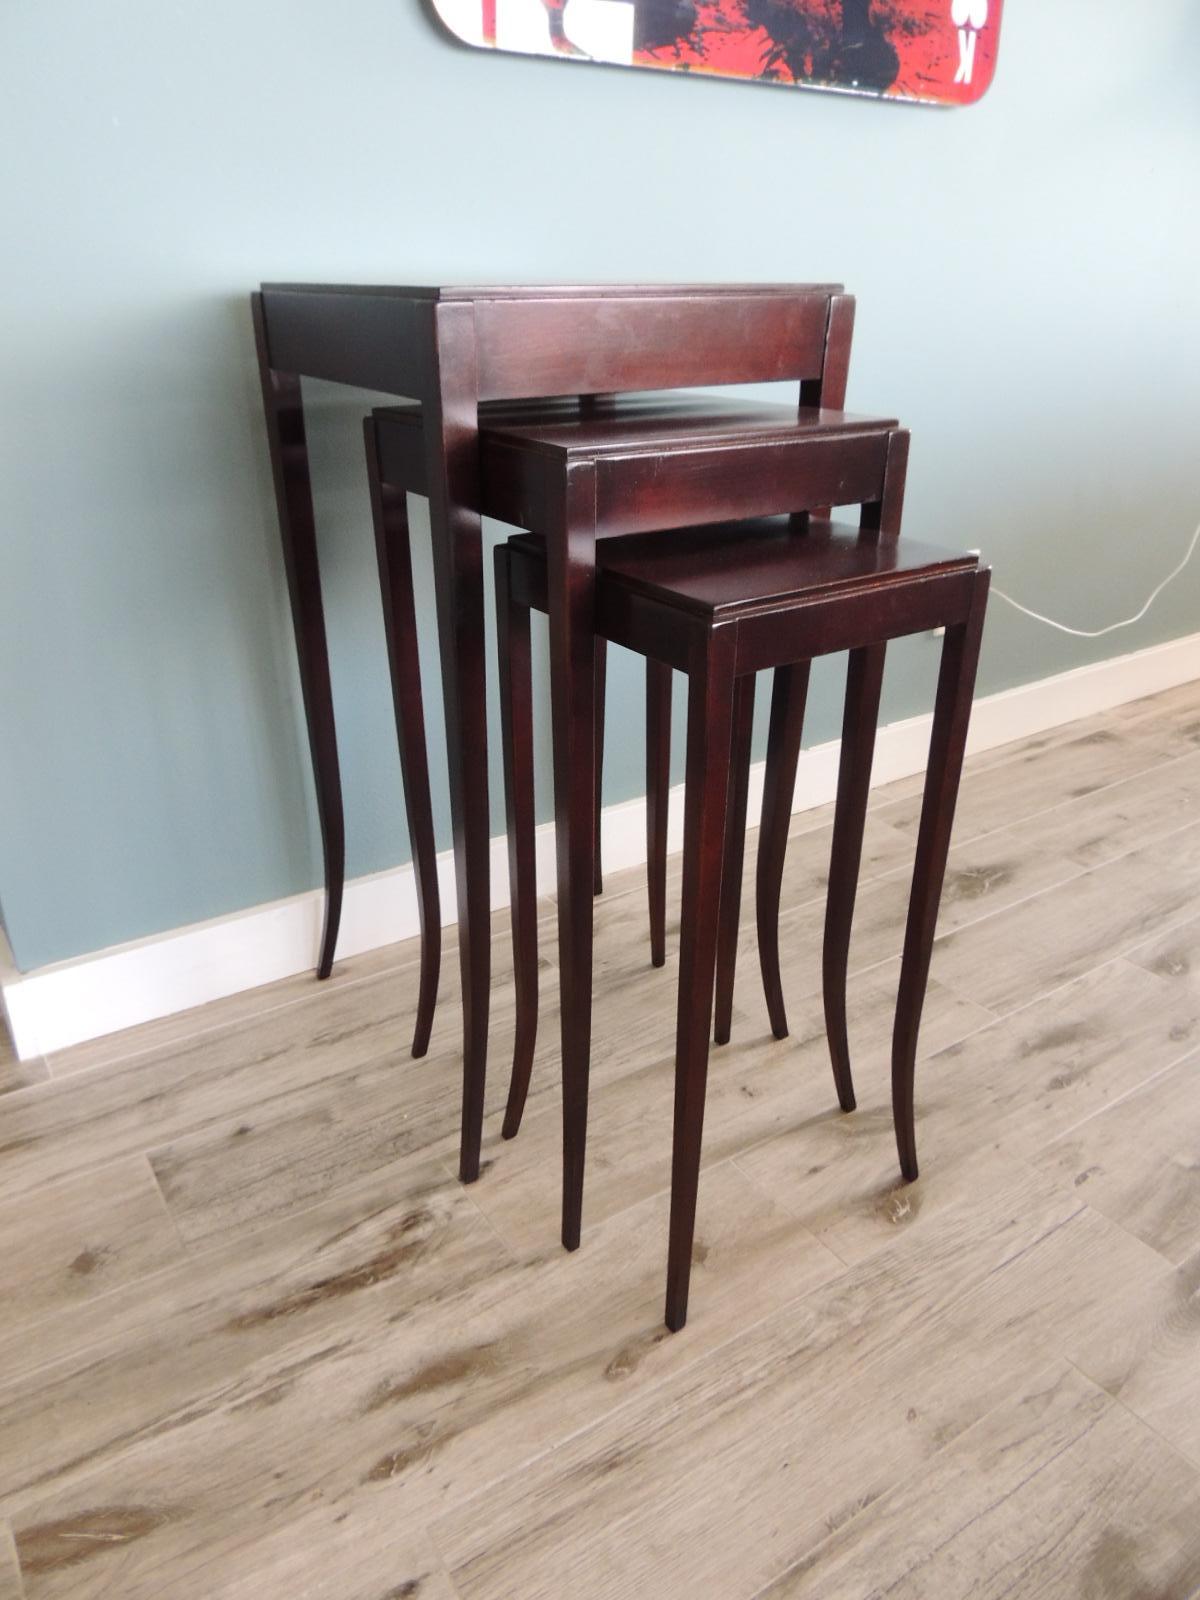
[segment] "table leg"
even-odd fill
[[[594,894],[598,896],[603,892],[602,852],[601,830],[606,691],[607,641],[598,638],[595,645],[594,689],[595,717],[595,823],[593,881]]]
[[[787,1036],[788,1029],[779,962],[779,912],[784,868],[810,676],[810,662],[805,661],[775,668],[773,687],[756,874],[756,912],[760,967],[772,1033],[777,1040]]]
[[[266,427],[315,785],[323,850],[326,903],[317,977],[328,978],[332,968],[341,914],[345,873],[344,816],[303,409],[299,377],[272,369],[261,296],[254,294],[252,307]]]
[[[652,966],[661,967],[665,964],[666,876],[670,776],[672,693],[672,668],[647,657],[646,673],[647,868],[651,957]]]
[[[714,1040],[720,1046],[730,1041],[739,931],[756,680],[755,673],[747,673],[737,679],[734,691],[733,728],[729,759],[725,852],[721,883],[720,919],[717,953]]]
[[[567,472],[555,524],[547,532],[547,570],[556,832],[560,972],[564,1179],[561,1242],[571,1251],[580,1243],[589,1079],[592,989],[593,894],[595,807],[595,647],[594,624],[596,486],[593,466]]]
[[[734,682],[735,630],[715,629],[703,645],[689,677],[684,849],[675,1079],[675,1099],[665,1324],[674,1333],[686,1322],[698,1187],[715,977],[728,792]]]
[[[385,633],[420,926],[420,979],[411,1055],[419,1059],[427,1053],[436,1004],[441,958],[441,914],[412,574],[406,489],[382,482],[375,419],[372,414],[364,420],[364,439]]]
[[[485,1089],[490,977],[490,818],[487,757],[486,678],[482,538],[479,505],[478,397],[473,306],[440,302],[431,308],[431,369],[423,413],[433,561],[439,628],[455,863],[464,1028],[463,1095],[459,1171],[461,1182],[472,1183],[479,1175]]]
[[[978,573],[970,610],[965,622],[947,628],[943,646],[898,993],[892,1056],[893,1113],[902,1175],[910,1182],[918,1177],[913,1102],[915,1063],[918,1037],[970,715],[990,576],[986,569]]]
[[[877,644],[849,651],[838,783],[832,839],[823,949],[823,997],[827,1036],[839,1102],[843,1111],[853,1111],[856,1105],[850,1065],[846,1006],[849,951],[859,874],[886,651],[886,644]]]
[[[499,544],[494,553],[497,643],[506,807],[515,1003],[515,1028],[512,1073],[502,1132],[505,1139],[512,1139],[519,1130],[528,1091],[536,1042],[539,999],[533,717],[529,607],[514,599],[510,568],[513,558],[506,543]]]

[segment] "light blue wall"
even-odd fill
[[[295,892],[318,882],[318,851],[282,572],[274,542],[245,296],[258,280],[843,279],[860,297],[850,403],[897,410],[914,430],[907,526],[933,539],[984,547],[1005,587],[1083,626],[1122,615],[1173,562],[1200,514],[1199,13],[1193,0],[1009,2],[995,87],[975,109],[941,112],[712,81],[486,56],[451,45],[413,0],[59,0],[6,0],[0,11],[0,213],[4,227],[0,354],[0,891],[16,959],[27,968]],[[362,398],[314,386],[313,443],[338,711],[343,729],[350,872],[377,870],[407,857],[357,432]],[[1094,644],[1065,639],[994,606],[981,687],[993,690],[1197,629],[1200,562],[1139,628]],[[628,659],[614,668],[609,800],[639,791],[640,669]],[[920,641],[896,652],[887,701],[892,716],[929,705],[935,651]],[[823,674],[811,735],[836,731],[835,672]]]

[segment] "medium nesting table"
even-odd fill
[[[464,1022],[463,1109],[459,1172],[464,1183],[478,1177],[485,1086],[490,964],[490,822],[487,784],[477,781],[487,747],[479,403],[799,379],[802,406],[843,407],[855,302],[836,285],[622,286],[446,289],[267,284],[252,298],[265,414],[325,855],[326,916],[317,974],[328,976],[335,951],[344,882],[344,821],[301,387],[304,376],[417,400],[420,405],[440,641],[455,859]],[[555,722],[560,937],[590,946],[591,857],[594,839],[594,769],[592,688],[595,543],[565,530],[561,550],[551,543],[548,591],[551,683]],[[587,1027],[570,1032],[564,1015],[563,1053],[587,1053]]]

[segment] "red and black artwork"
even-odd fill
[[[432,0],[440,17],[457,37],[479,47],[583,61],[589,60],[943,104],[969,104],[980,98],[990,84],[995,69],[1002,0]]]

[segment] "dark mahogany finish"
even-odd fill
[[[368,469],[400,739],[422,929],[421,982],[416,1038],[427,1043],[436,995],[440,944],[436,856],[432,825],[413,827],[414,810],[423,823],[431,811],[424,751],[421,692],[412,599],[406,492],[425,493],[426,473],[419,406],[379,410],[365,422]],[[509,871],[513,892],[513,930],[516,1019],[513,1063],[503,1137],[512,1139],[519,1129],[535,1051],[538,1004],[533,772],[526,773],[525,750],[533,745],[528,611],[511,608],[497,571],[498,648],[503,662],[501,708],[506,797],[509,813],[522,819],[515,838],[509,832]],[[647,794],[654,821],[649,836],[648,875],[653,965],[663,965],[667,854],[666,812],[670,759],[670,670],[651,665],[647,679]],[[485,431],[492,418],[551,419],[595,414],[593,401],[579,400],[485,407],[480,412]],[[595,657],[595,816],[601,815],[607,644],[597,639]],[[593,861],[593,892],[602,893],[601,839],[597,825]],[[395,637],[391,616],[404,612],[410,631],[406,638]],[[409,730],[418,729],[422,766],[419,772]]]
[[[498,649],[506,811],[510,823],[507,832],[516,1005],[513,1062],[502,1134],[510,1140],[519,1130],[529,1086],[536,1041],[539,999],[537,960],[537,898],[535,836],[534,748],[529,609],[513,600],[506,564],[496,561],[495,574]]]
[[[732,1012],[740,914],[756,679],[755,674],[747,674],[737,679],[728,772],[727,821],[724,861],[722,871],[716,976],[714,1039],[717,1044],[727,1044],[731,1036]]]
[[[741,878],[727,813],[738,808],[736,742],[749,707],[753,671],[771,663],[781,668],[772,720],[776,811],[771,833],[778,848],[778,821],[790,796],[809,660],[813,654],[850,647],[853,678],[846,705],[861,714],[876,691],[886,640],[937,625],[946,630],[898,997],[893,1052],[894,1111],[902,1172],[916,1177],[913,1084],[917,1038],[965,741],[989,577],[973,555],[956,555],[895,537],[876,504],[866,508],[858,531],[815,520],[800,528],[785,522],[620,539],[601,546],[596,615],[601,636],[689,673],[688,761],[676,1070],[676,1103],[666,1321],[675,1330],[686,1320],[709,1042],[728,871]],[[869,749],[846,711],[851,751],[843,756],[834,855],[842,855],[834,935],[826,938],[826,993],[844,996],[845,974],[828,971],[846,947],[859,855]],[[501,592],[518,607],[545,603],[548,565],[541,540],[519,535],[495,552]],[[840,1017],[835,1014],[829,1035],[839,1101],[846,1110],[855,1104]],[[903,474],[905,435],[893,436],[890,475]]]
[[[481,401],[797,379],[806,407],[842,405],[854,302],[836,285],[600,286],[440,289],[269,284],[253,297],[265,414],[316,780],[325,858],[327,914],[319,971],[327,975],[334,955],[344,873],[344,828],[299,379],[308,376],[416,399],[422,407],[421,453],[430,505],[455,853],[464,1030],[463,1113],[459,1168],[463,1182],[478,1176],[485,1082],[490,952],[490,885],[486,737],[479,412]],[[563,1009],[565,1122],[578,1129],[584,1107],[589,1008],[576,1004],[577,978],[591,966],[590,903],[585,917],[568,885],[592,882],[595,867],[581,875],[583,851],[593,852],[595,797],[595,648],[592,621],[595,527],[603,522],[614,473],[590,467],[557,476],[537,518],[508,517],[548,533],[552,697],[555,705],[556,803],[559,821],[560,955],[572,997]],[[690,520],[689,504],[717,486],[695,451],[699,475],[670,523]],[[647,483],[642,497],[647,515],[662,517],[669,507]],[[587,800],[572,798],[586,776]],[[761,509],[755,496],[739,516]]]
[[[780,973],[778,935],[780,897],[797,768],[801,746],[810,669],[808,660],[777,668],[774,675],[757,864],[756,907],[759,960],[771,1029],[776,1040],[787,1036],[788,1030]]]
[[[657,968],[665,965],[666,872],[670,775],[670,738],[672,707],[672,672],[670,667],[646,658],[646,742],[647,798],[646,828],[651,962]]]
[[[545,537],[552,665],[564,1087],[564,1244],[574,1249],[580,1232],[591,1015],[591,906],[581,900],[578,886],[592,878],[595,823],[595,651],[594,584],[598,549],[614,538],[654,528],[835,504],[882,505],[895,419],[854,416],[830,409],[653,396],[582,410],[576,404],[538,408],[532,415],[515,408],[489,408],[480,415],[480,507],[484,513],[538,532]],[[420,416],[409,406],[375,413],[381,476],[388,482],[411,482],[419,469]],[[722,1037],[731,1004],[738,904],[728,899],[722,950]],[[665,542],[685,569],[692,566],[693,529]],[[661,947],[661,910],[652,895],[652,940]],[[506,1129],[513,1133],[524,1093],[511,1097]],[[740,867],[743,837],[732,835],[730,863]],[[528,1083],[528,1061],[514,1061],[514,1082]],[[518,1025],[520,1049],[531,1050],[532,1028]],[[522,976],[518,1004],[528,999],[535,979]],[[663,807],[652,793],[649,810],[659,827]],[[515,951],[518,962],[532,960],[525,940]],[[690,670],[687,659],[672,662],[659,651],[660,662]],[[748,740],[741,740],[739,760],[748,761]],[[735,805],[745,784],[744,773],[734,787]],[[739,559],[757,559],[749,546]]]
[[[307,446],[299,377],[272,365],[261,296],[251,298],[268,443],[298,658],[299,671],[314,771],[323,850],[326,891],[325,921],[317,967],[318,978],[328,977],[332,969],[344,888],[344,821],[326,635],[307,454]]]
[[[408,516],[404,489],[381,481],[376,470],[378,457],[373,418],[364,421],[364,438],[388,656],[408,824],[417,893],[421,938],[419,994],[412,1055],[421,1058],[427,1051],[436,1003],[440,967],[441,917],[411,565]]]

